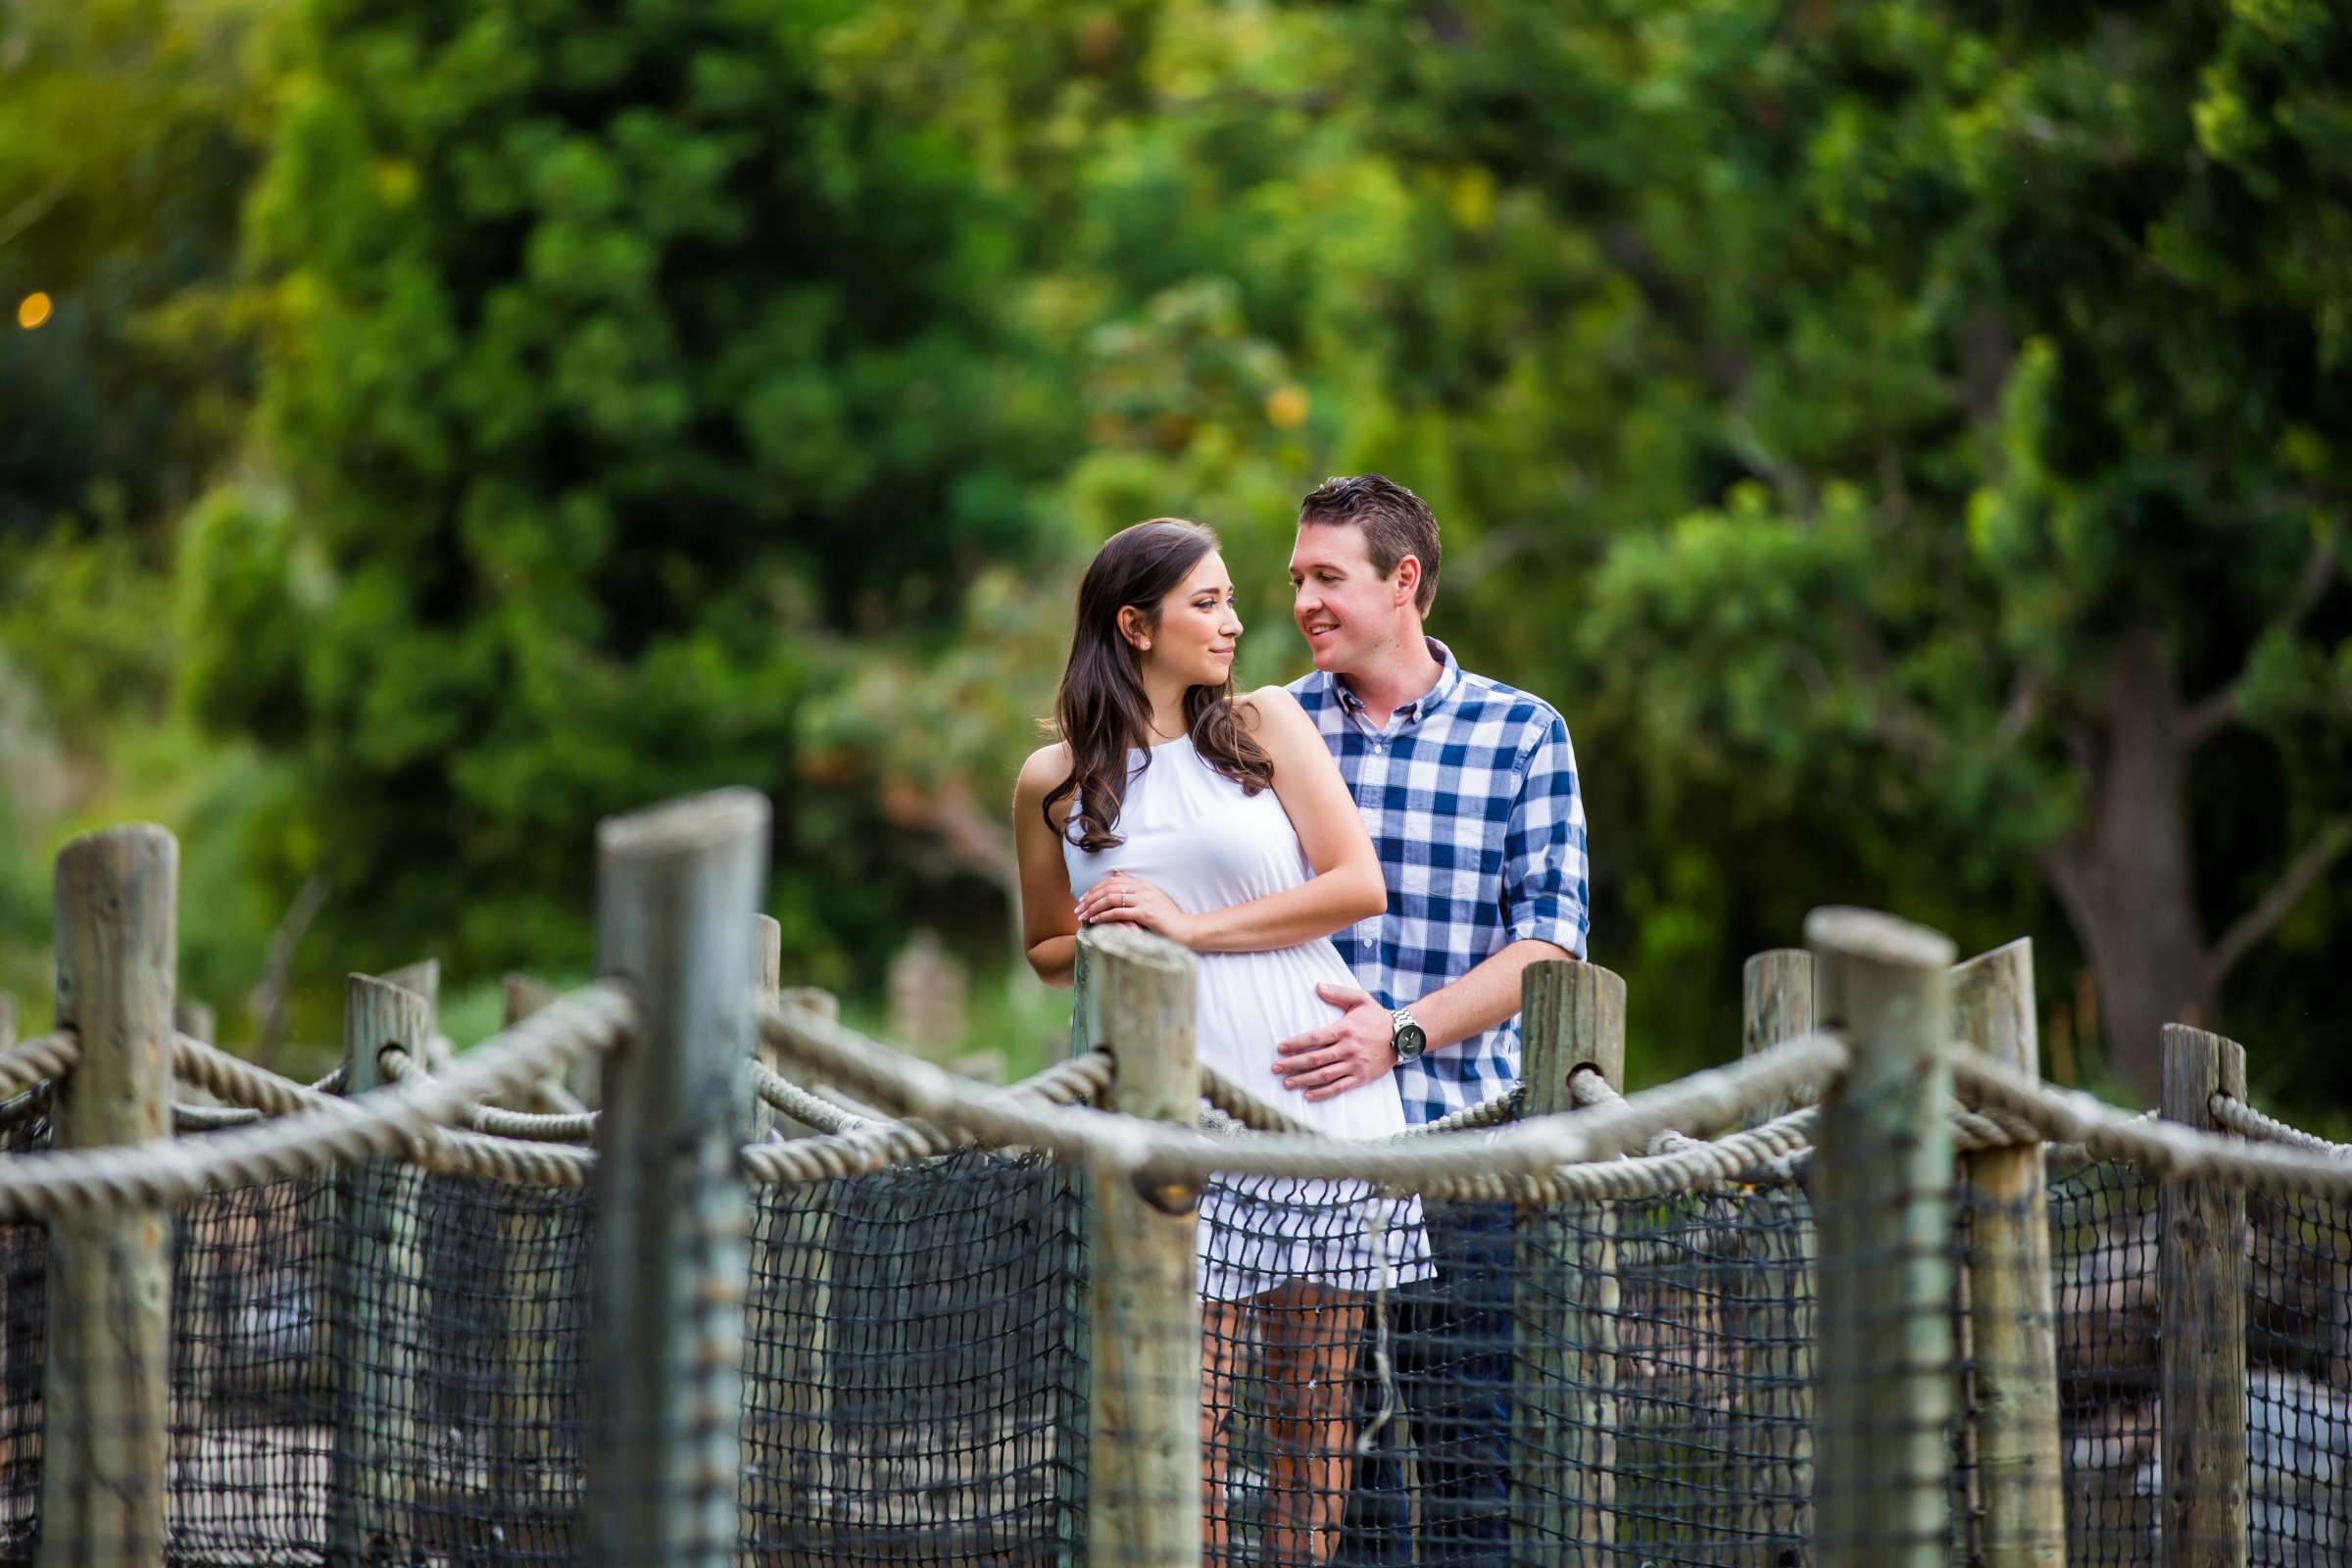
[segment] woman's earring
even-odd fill
[[[1146,639],[1140,646],[1142,651],[1149,652],[1152,646],[1150,641]]]

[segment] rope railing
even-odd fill
[[[637,1007],[624,987],[598,982],[570,995],[488,1041],[444,1075],[401,1084],[346,1100],[314,1094],[301,1107],[250,1127],[227,1129],[200,1140],[158,1139],[121,1147],[30,1153],[0,1161],[0,1220],[46,1218],[111,1206],[167,1207],[184,1203],[206,1191],[248,1186],[383,1156],[413,1157],[433,1170],[572,1185],[593,1161],[586,1152],[538,1147],[527,1157],[511,1148],[485,1152],[470,1134],[436,1134],[481,1101],[512,1093],[562,1068],[584,1051],[604,1052],[636,1024]]]
[[[754,1091],[765,1104],[824,1134],[842,1134],[874,1124],[869,1119],[835,1104],[795,1084],[755,1058],[752,1063]]]
[[[1204,1062],[1198,1065],[1201,1097],[1232,1125],[1232,1129],[1268,1133],[1303,1133],[1311,1130],[1303,1123],[1234,1083],[1217,1069]]]
[[[22,1041],[0,1053],[0,1100],[6,1100],[44,1081],[55,1080],[70,1072],[80,1056],[78,1041],[70,1029]]]
[[[2339,1160],[2352,1160],[2352,1145],[2336,1143],[2294,1127],[2269,1115],[2233,1096],[2218,1094],[2211,1097],[2210,1106],[2218,1124],[2248,1139],[2323,1153]]]
[[[2352,1164],[2318,1151],[2273,1143],[2246,1143],[2174,1123],[2122,1112],[2080,1091],[2052,1088],[1973,1051],[1961,1049],[1951,1054],[1955,1087],[1984,1113],[2012,1116],[2053,1143],[2079,1143],[2089,1157],[2129,1160],[2148,1176],[2166,1180],[2205,1179],[2267,1194],[2312,1197],[2339,1204],[2352,1203]]]
[[[172,1067],[177,1079],[216,1096],[229,1106],[248,1108],[266,1115],[278,1115],[309,1107],[320,1098],[337,1094],[345,1077],[342,1068],[307,1085],[236,1056],[208,1042],[183,1034],[174,1034],[172,1041]]]
[[[1774,1047],[1730,1067],[1704,1070],[1677,1083],[1584,1114],[1541,1118],[1493,1131],[1403,1140],[1354,1141],[1302,1133],[1272,1133],[1246,1140],[1208,1137],[1194,1129],[1111,1113],[1081,1114],[1019,1097],[983,1096],[965,1080],[806,1010],[778,1006],[765,1011],[760,1025],[767,1043],[912,1117],[988,1143],[1045,1148],[1064,1157],[1102,1159],[1147,1183],[1199,1185],[1217,1174],[1324,1179],[1361,1178],[1385,1185],[1428,1188],[1466,1178],[1543,1176],[1675,1126],[1725,1126],[1801,1082],[1841,1072],[1847,1050],[1836,1037],[1816,1033]]]
[[[749,1145],[740,1152],[746,1179],[765,1185],[782,1185],[871,1174],[897,1165],[931,1158],[970,1146],[977,1140],[917,1119],[880,1122],[861,1120],[858,1128],[808,1139]],[[1099,1101],[1110,1082],[1114,1066],[1107,1052],[1096,1051],[1050,1067],[1015,1084],[985,1091],[990,1100],[1029,1099],[1051,1105],[1091,1104]]]
[[[1225,1136],[1239,1131],[1310,1133],[1313,1129],[1236,1084],[1212,1066],[1202,1063],[1198,1067],[1202,1098],[1218,1115],[1202,1124]],[[1522,1090],[1515,1088],[1428,1123],[1408,1127],[1388,1137],[1416,1138],[1493,1127],[1515,1120],[1525,1100]]]
[[[491,1105],[475,1105],[466,1108],[461,1121],[466,1130],[488,1137],[534,1143],[584,1144],[593,1139],[598,1122],[597,1112],[562,1113],[517,1112]],[[386,1080],[396,1083],[411,1083],[435,1076],[426,1066],[398,1047],[385,1047],[376,1058]]]

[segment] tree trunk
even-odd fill
[[[2174,1021],[2212,1025],[2215,1002],[2204,982],[2206,949],[2197,918],[2186,786],[2189,752],[2181,733],[2180,697],[2160,639],[2141,630],[2122,639],[2111,658],[2107,683],[2095,709],[2073,720],[2067,739],[2087,784],[2082,823],[2042,856],[2043,867],[2089,955],[2097,987],[2108,1063],[2145,1103],[2153,1104],[2159,1092],[2162,1025]]]

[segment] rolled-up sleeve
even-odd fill
[[[1587,830],[1572,745],[1565,722],[1555,712],[1530,745],[1524,761],[1517,769],[1520,786],[1509,816],[1503,871],[1503,911],[1509,940],[1546,940],[1581,958],[1586,956],[1589,920]]]

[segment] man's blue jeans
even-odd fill
[[[1396,1419],[1381,1429],[1358,1466],[1337,1556],[1337,1568],[1504,1568],[1509,1538],[1514,1210],[1508,1203],[1449,1203],[1432,1200],[1425,1215],[1437,1275],[1428,1281],[1399,1289],[1389,1297],[1389,1351]],[[1371,1345],[1359,1359],[1362,1423],[1374,1419],[1384,1396]],[[1406,1465],[1409,1458],[1418,1482],[1419,1531],[1414,1532]]]

